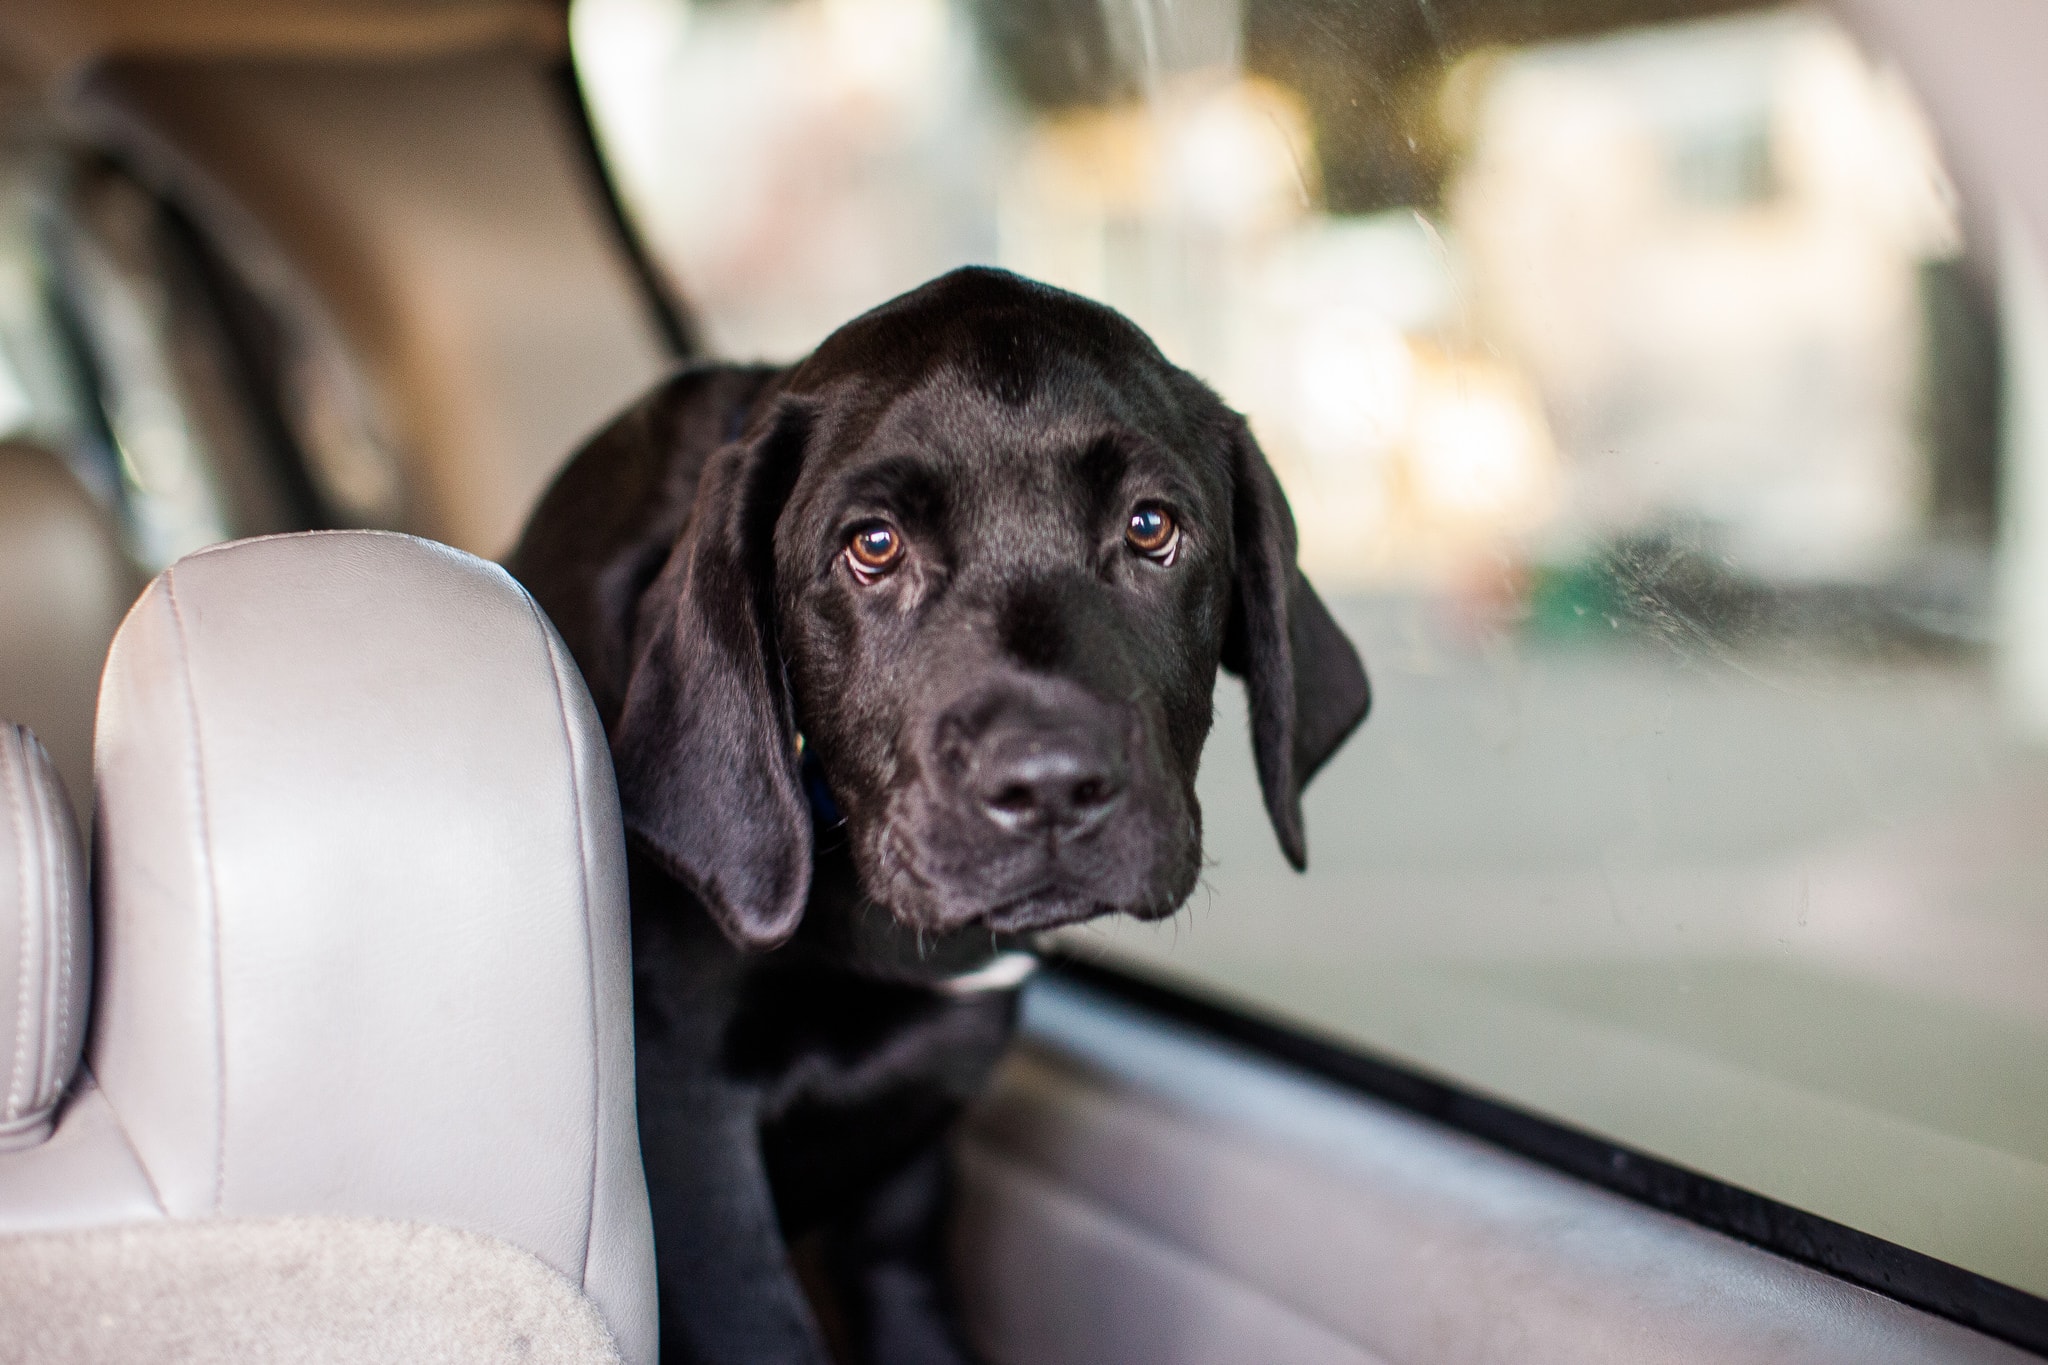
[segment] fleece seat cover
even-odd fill
[[[268,1365],[497,1365],[501,1362],[617,1365],[619,1357],[593,1304],[534,1255],[499,1240],[445,1227],[363,1218],[306,1217],[161,1223],[0,1238],[0,1362],[79,1365],[224,1365],[255,1361]]]

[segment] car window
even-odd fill
[[[231,257],[183,206],[115,159],[62,138],[31,114],[17,113],[0,142],[0,436],[31,438],[61,455],[108,513],[131,559],[151,572],[200,547],[230,538],[323,526],[394,524],[402,503],[396,458],[355,366],[312,298],[277,261]]]
[[[2038,273],[1987,204],[1961,198],[1915,91],[1827,10],[1645,0],[1442,6],[1315,0],[959,0],[578,0],[573,39],[603,145],[638,224],[722,356],[793,358],[849,316],[958,263],[1000,264],[1116,305],[1246,414],[1291,497],[1307,572],[1360,646],[1377,687],[1375,714],[1308,793],[1309,873],[1286,868],[1264,823],[1235,683],[1224,683],[1201,781],[1210,867],[1189,908],[1164,925],[1099,924],[1083,942],[1107,954],[2038,1295],[2048,1286],[2048,794],[2048,574],[2026,572],[2042,529],[2002,504],[2025,480],[2031,429],[2002,419],[2045,315]]]

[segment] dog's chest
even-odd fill
[[[1016,990],[949,993],[929,988],[883,984],[838,972],[762,970],[745,983],[726,1040],[723,1062],[733,1076],[759,1093],[763,1152],[784,1224],[794,1229],[810,1225],[833,1212],[934,1140],[984,1086],[1014,1032]]]

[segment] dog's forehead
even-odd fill
[[[1200,500],[1221,490],[1226,464],[1216,442],[1203,439],[1205,424],[1147,384],[1135,386],[1086,362],[1063,365],[1027,393],[1003,393],[989,386],[968,365],[942,365],[888,395],[860,420],[826,424],[820,431],[813,486],[835,488],[843,494],[869,494],[889,485],[870,476],[880,471],[921,473],[943,488],[956,519],[1035,518],[1089,504],[1113,493],[1128,474],[1168,483],[1182,496]]]
[[[971,267],[948,273],[839,327],[798,367],[792,379],[793,391],[806,391],[848,380],[891,389],[915,384],[946,367],[965,374],[973,385],[1016,404],[1080,360],[1116,370],[1134,384],[1156,383],[1174,371],[1144,332],[1118,313],[1096,301],[1002,271]]]

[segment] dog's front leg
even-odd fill
[[[760,1154],[755,1097],[751,1089],[704,1073],[701,1057],[678,1057],[647,1045],[645,1030],[638,1053],[640,1134],[655,1232],[663,1365],[829,1365],[830,1356],[789,1261]]]
[[[789,1260],[760,1146],[760,1089],[729,1072],[723,1064],[724,1040],[735,1008],[739,961],[707,922],[659,896],[636,897],[634,920],[636,1081],[639,1129],[654,1226],[663,1365],[829,1365],[831,1358]]]
[[[945,1250],[951,1173],[949,1155],[943,1141],[936,1141],[880,1185],[855,1212],[832,1229],[827,1246],[834,1280],[853,1333],[854,1365],[967,1365],[977,1359],[964,1343],[957,1327]]]
[[[975,1359],[959,1330],[946,1247],[951,1208],[952,1166],[948,1141],[953,1123],[932,1122],[911,1157],[878,1183],[829,1229],[827,1248],[836,1293],[849,1326],[856,1365],[963,1365]],[[955,1116],[984,1089],[1014,1030],[1019,998],[1014,990],[999,990],[953,998],[937,997],[920,1020],[907,1026],[886,1050],[890,1062],[876,1069],[894,1074],[898,1088],[893,1107],[900,1112]]]

